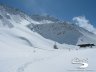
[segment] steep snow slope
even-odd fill
[[[47,45],[50,46],[54,44],[50,43],[48,43],[44,41],[49,41],[43,38],[43,37],[38,34],[31,31],[26,27],[26,25],[33,24],[40,24],[40,22],[35,21],[32,19],[27,15],[16,9],[8,8],[7,6],[1,5],[0,6],[0,34],[1,32],[0,36],[0,40],[5,41],[3,42],[8,42],[8,44],[17,44],[21,45],[20,44],[32,46],[36,47],[41,46],[41,48],[47,47]]]
[[[56,20],[51,17],[48,17],[48,16],[47,17],[42,17],[42,18],[46,18],[41,20],[36,20],[36,19],[34,19],[35,17],[34,18],[33,17],[32,18],[19,10],[17,9],[14,9],[14,8],[8,7],[6,5],[0,5],[0,27],[3,27],[4,26],[4,27],[9,27],[12,28],[14,26],[18,25],[18,24],[27,25],[29,24],[53,23]],[[49,18],[51,18],[50,20]],[[41,17],[40,18],[41,19]],[[37,17],[36,18],[37,18]],[[48,19],[47,18],[48,18]],[[49,20],[48,19],[49,19]],[[56,19],[57,20],[57,19]]]
[[[39,22],[33,20],[27,15],[17,9],[10,8],[6,6],[2,5],[0,5],[0,27],[4,27],[2,26],[7,27],[13,28],[12,27],[19,24],[26,25],[33,23],[35,24],[39,24]]]

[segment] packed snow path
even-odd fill
[[[38,62],[50,59],[50,57],[46,58],[36,59],[32,60],[34,61],[28,62],[24,64],[16,70],[18,71],[16,72],[24,72],[25,69],[32,64]],[[53,58],[52,56],[51,58]]]
[[[90,49],[87,49],[83,50],[69,50],[71,51],[67,50],[62,50],[64,51],[58,50],[53,52],[53,57],[51,54],[49,57],[37,58],[36,58],[31,61],[27,62],[17,69],[17,72],[46,72],[44,71],[48,72],[52,71],[50,72],[60,72],[58,71],[63,72],[65,71],[68,72],[73,70],[74,71],[78,70],[76,71],[79,72],[77,71],[79,70],[75,69],[81,65],[75,65],[71,63],[72,59],[76,57],[81,58],[88,58],[89,67],[84,71],[87,71],[92,72],[90,71],[95,72],[96,70],[96,65],[94,64],[94,60],[96,60],[95,58],[93,61],[93,56],[96,56],[96,54],[89,55],[91,51],[95,52],[96,50],[96,49],[92,49],[90,52]],[[51,53],[50,50],[49,53]],[[87,50],[88,53],[86,53]]]
[[[51,59],[57,56],[55,55],[52,56],[40,58],[36,58],[32,59],[32,61],[27,62],[21,65],[22,66],[18,68],[17,71],[18,72],[24,72],[25,69],[30,65],[34,63],[42,61]],[[48,51],[50,54],[50,50],[52,53],[52,51],[56,51],[54,50],[43,49],[38,47],[33,47],[36,48],[39,50]],[[32,52],[36,53],[36,50],[35,50]]]

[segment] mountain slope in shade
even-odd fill
[[[33,25],[28,25],[29,28],[34,31],[38,33],[44,37],[45,38],[52,40],[61,44],[65,44],[63,43],[75,45],[83,43],[95,43],[96,45],[96,38],[95,40],[96,36],[96,35],[90,32],[89,32],[86,30],[82,28],[75,25],[76,24],[71,24],[68,22],[57,22],[55,23],[46,24],[42,24],[36,25],[37,24]]]

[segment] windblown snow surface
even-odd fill
[[[96,36],[93,34],[81,28],[77,27],[77,29],[76,30],[76,26],[63,23],[64,24],[57,22],[55,23],[51,21],[45,20],[44,22],[44,20],[40,22],[41,21],[36,21],[32,19],[28,16],[18,11],[14,11],[10,8],[7,8],[3,6],[0,6],[0,72],[96,72],[96,50],[95,46],[92,48],[87,47],[85,48],[80,48],[75,44],[88,43],[92,43],[96,44]],[[88,68],[84,69],[79,69],[77,68],[81,65],[79,64],[72,64],[72,60],[75,58],[83,59],[86,58],[88,59]],[[57,43],[56,42],[58,49],[55,49],[53,48],[55,40]],[[65,27],[60,29],[61,26]],[[76,39],[73,37],[72,36],[72,35],[76,37]],[[37,27],[41,29],[39,29],[35,28]],[[50,27],[53,26],[53,28]],[[57,35],[61,34],[60,35],[60,36]],[[58,39],[59,37],[60,39],[60,40]],[[70,38],[72,37],[73,39]],[[70,28],[71,26],[71,30]],[[59,29],[58,28],[59,26]],[[67,40],[64,40],[65,39]],[[69,42],[70,41],[72,42]]]

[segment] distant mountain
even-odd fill
[[[65,23],[65,21],[63,22],[49,15],[41,16],[43,15],[32,15],[31,17],[17,9],[11,8],[6,6],[0,5],[0,24],[1,34],[4,31],[5,34],[7,33],[10,36],[13,38],[13,37],[17,39],[16,41],[18,40],[17,44],[18,43],[21,42],[22,44],[23,40],[25,45],[26,41],[29,46],[39,46],[45,44],[46,47],[48,43],[49,47],[51,45],[55,43],[53,42],[57,42],[58,44],[62,44],[75,45],[83,43],[92,43],[96,44],[96,35],[95,35],[92,33],[76,25],[66,21]],[[36,37],[35,33],[39,34]],[[6,32],[7,30],[7,28],[8,30],[9,28],[8,33]],[[39,40],[41,43],[43,44],[39,44]],[[16,32],[18,31],[19,33]],[[12,30],[14,31],[11,31]],[[35,37],[37,38],[34,38]]]
[[[93,33],[89,32],[86,30],[82,28],[75,25],[76,24],[71,24],[68,22],[57,22],[57,23],[43,24],[35,25],[31,26],[30,24],[29,28],[34,31],[40,34],[41,35],[45,38],[58,42],[58,43],[63,44],[63,43],[75,45],[83,43],[95,43],[96,44],[95,40],[96,41],[95,37],[96,39],[96,37]]]
[[[44,15],[34,14],[36,15],[32,15],[31,18],[36,21],[40,21],[47,20],[55,22],[60,21],[58,19],[52,16],[48,15]]]

